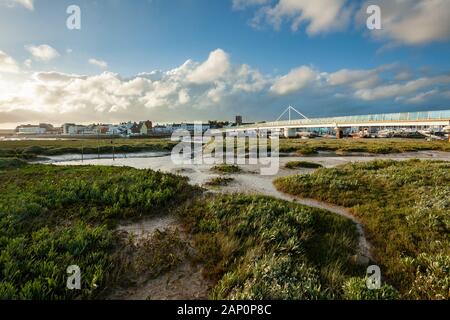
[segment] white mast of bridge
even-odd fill
[[[309,120],[310,119],[296,109],[290,105],[289,105],[287,109],[284,110],[282,114],[278,117],[276,121],[278,121],[288,112],[289,119],[289,123],[291,120],[291,112],[293,111],[298,114],[303,118],[307,120]]]

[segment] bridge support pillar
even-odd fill
[[[296,137],[297,134],[295,128],[284,128],[284,136],[287,138],[292,138]]]

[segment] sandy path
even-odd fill
[[[326,210],[349,219],[355,223],[359,234],[359,254],[364,260],[372,259],[370,244],[365,235],[363,226],[346,208],[333,205],[312,199],[307,199],[291,196],[278,191],[272,183],[274,179],[278,177],[302,173],[309,173],[315,171],[310,169],[287,170],[282,167],[289,161],[300,160],[319,163],[328,168],[351,162],[365,162],[380,159],[404,160],[413,159],[450,161],[450,153],[435,151],[422,151],[397,154],[379,155],[368,155],[344,156],[324,154],[304,157],[292,156],[280,158],[280,171],[274,176],[263,176],[258,174],[260,168],[256,165],[241,165],[244,172],[232,176],[235,180],[226,187],[210,189],[214,192],[260,194],[309,206]],[[175,269],[170,271],[159,277],[151,280],[141,287],[122,291],[112,298],[129,299],[201,299],[206,298],[210,287],[201,274],[201,266],[191,266],[187,261]],[[49,162],[59,165],[103,165],[126,166],[142,169],[148,168],[187,176],[192,184],[202,185],[209,180],[220,175],[210,172],[211,165],[186,165],[180,166],[174,165],[169,156],[138,158],[131,157],[124,159],[91,159],[83,162],[79,161]],[[178,226],[175,218],[160,217],[154,219],[143,221],[135,224],[122,226],[120,228],[139,237],[154,232],[157,228],[161,230]]]

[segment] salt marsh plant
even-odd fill
[[[193,195],[197,189],[189,186],[186,179],[178,176],[147,170],[138,170],[130,168],[100,167],[63,167],[40,165],[25,165],[18,170],[11,168],[5,170],[0,169],[0,239],[0,299],[72,299],[79,298],[90,299],[99,297],[109,288],[125,280],[124,275],[134,270],[121,253],[128,250],[121,236],[114,231],[117,222],[123,219],[135,219],[167,212],[170,208],[178,205]],[[71,291],[66,288],[66,268],[70,265],[78,265],[81,269],[82,290]],[[146,264],[155,274],[171,265],[162,259],[163,268],[160,264]],[[138,249],[155,253],[159,249],[150,241],[148,246]],[[145,255],[136,255],[140,258],[138,265],[146,265]]]
[[[313,173],[280,178],[275,181],[276,187],[283,192],[309,198],[314,198],[347,207],[362,221],[366,228],[374,249],[375,259],[382,269],[383,275],[400,293],[402,298],[421,299],[450,299],[450,166],[449,162],[411,160],[398,162],[389,160],[364,163],[353,163],[329,169],[319,169]]]
[[[194,201],[180,211],[180,216],[189,232],[193,234],[194,245],[198,252],[198,259],[205,264],[205,275],[214,280],[216,284],[211,293],[211,298],[224,299],[312,299],[339,298],[343,296],[343,283],[352,276],[361,276],[365,272],[350,262],[349,257],[355,254],[357,245],[357,233],[354,225],[350,220],[319,210],[268,197],[233,194],[229,195],[208,196]]]

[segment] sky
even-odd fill
[[[126,121],[151,120],[155,122],[225,120],[232,120],[237,113],[247,121],[275,120],[289,104],[309,117],[314,117],[393,112],[450,109],[450,0],[314,0],[68,0],[0,0],[0,128],[12,128],[21,123],[116,123]],[[376,4],[381,10],[381,30],[369,30],[366,25],[368,6]],[[66,11],[71,4],[80,7],[81,29],[70,30],[65,23],[70,15]]]

